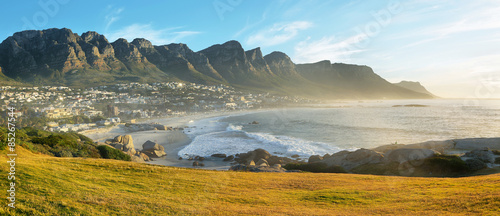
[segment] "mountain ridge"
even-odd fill
[[[308,64],[296,64],[284,53],[276,51],[264,56],[259,47],[245,51],[239,42],[233,40],[220,44],[216,44],[197,52],[193,51],[185,44],[153,45],[149,40],[142,38],[137,38],[130,42],[122,38],[110,43],[105,36],[93,31],[86,32],[79,35],[66,28],[58,29],[53,28],[44,30],[29,30],[15,33],[0,43],[0,72],[9,78],[35,84],[62,84],[72,86],[98,85],[106,83],[129,82],[183,81],[204,84],[224,84],[263,92],[268,91],[297,96],[332,99],[339,98],[431,98],[426,92],[419,92],[390,83],[379,76],[368,66],[333,63],[327,60]],[[0,76],[3,80],[8,79]]]

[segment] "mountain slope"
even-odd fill
[[[404,81],[400,81],[402,82],[396,83],[393,84],[413,91],[425,94],[427,94],[433,97],[434,98],[439,98],[433,94],[426,89],[425,87],[420,84],[420,82]]]
[[[69,29],[62,29],[32,30],[15,33],[0,44],[0,69],[6,77],[36,85],[47,84],[60,84],[72,86],[91,86],[124,82],[184,81],[205,84],[224,84],[243,89],[325,99],[356,98],[380,99],[385,98],[429,98],[433,95],[416,88],[404,88],[390,83],[376,74],[370,67],[344,64],[333,64],[329,61],[296,65],[285,53],[273,52],[264,57],[260,48],[245,51],[239,42],[234,41],[213,45],[196,53],[184,44],[172,44],[156,46],[146,39],[138,38],[130,42],[122,38],[110,43],[105,36],[92,31],[77,35]]]
[[[305,78],[316,83],[336,87],[332,90],[332,94],[336,94],[338,98],[389,98],[393,99],[408,98],[432,98],[428,95],[416,92],[394,85],[374,73],[370,67],[366,66],[353,65],[338,63],[331,64],[331,61],[322,61],[317,63],[307,64],[303,64],[297,65],[297,71]]]

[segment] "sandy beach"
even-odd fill
[[[119,135],[123,135],[127,134],[132,136],[135,148],[142,151],[142,145],[149,140],[157,143],[163,146],[167,155],[160,158],[154,158],[153,161],[147,163],[160,165],[180,167],[193,167],[192,165],[194,161],[187,158],[180,160],[178,155],[179,151],[188,145],[192,141],[188,134],[183,131],[167,131],[157,130],[130,132],[126,130],[125,125],[122,124],[114,126],[110,129],[102,130],[102,132],[82,133],[95,141],[103,142],[108,139],[111,139]],[[147,119],[140,122],[141,123],[159,123],[171,127],[187,127],[186,131],[196,130],[196,125],[192,125],[197,121],[204,119],[209,119],[219,117],[234,115],[238,115],[257,112],[267,111],[272,109],[264,109],[260,110],[254,110],[234,111],[210,113],[205,113],[166,118],[152,119]],[[205,166],[197,168],[216,170],[227,170],[231,166],[230,162],[224,162],[222,158],[215,158],[209,157],[201,162]]]

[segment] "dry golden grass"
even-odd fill
[[[4,204],[0,209],[0,215],[236,215],[240,214],[261,215],[447,215],[451,214],[462,215],[478,214],[483,215],[500,215],[500,174],[462,178],[413,178],[344,174],[282,173],[252,173],[211,171],[158,166],[111,160],[97,159],[57,158],[34,154],[18,147],[17,180],[17,201],[15,210],[10,209]],[[8,187],[6,175],[0,179],[2,189]],[[3,173],[8,170],[5,162],[0,165]],[[1,152],[4,160],[6,152]]]

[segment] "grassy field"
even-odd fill
[[[451,214],[464,215],[476,214],[485,215],[500,215],[500,174],[461,178],[413,178],[344,174],[282,173],[249,173],[212,171],[166,167],[103,159],[58,158],[35,154],[18,147],[17,170],[16,210],[8,209],[5,198],[0,211],[0,215],[200,215],[235,215],[239,214],[262,215],[408,215],[447,215]],[[7,181],[7,163],[3,162],[0,165],[3,175],[0,180],[4,198],[6,197]],[[1,151],[1,158],[7,162],[6,151]]]

